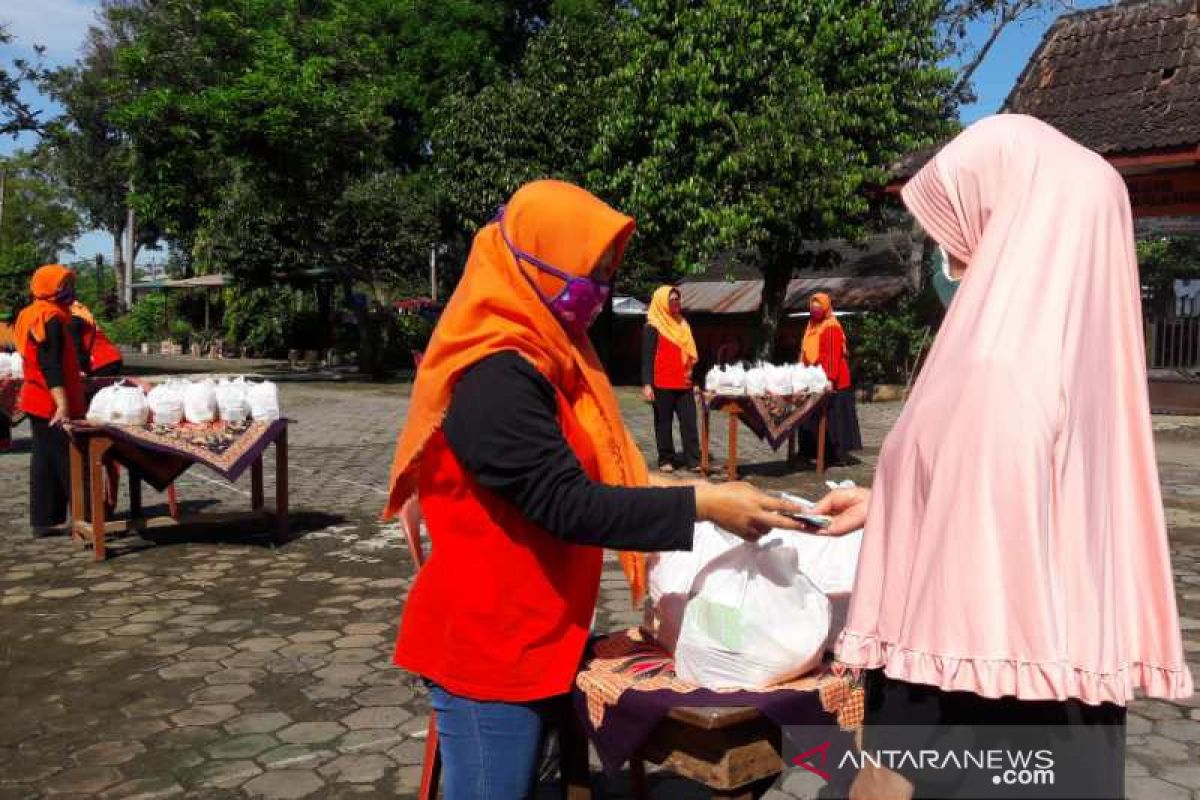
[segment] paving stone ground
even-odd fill
[[[15,451],[0,455],[0,787],[0,798],[382,798],[413,796],[418,781],[428,707],[423,687],[390,664],[391,641],[414,569],[395,526],[377,523],[395,434],[406,411],[408,386],[315,381],[287,383],[281,388],[285,413],[296,421],[290,433],[293,528],[290,540],[276,547],[253,530],[212,530],[117,540],[108,561],[98,564],[64,539],[30,540],[27,530],[27,427],[17,429]],[[1157,418],[1156,437],[1188,656],[1200,676],[1200,419]],[[1128,788],[1131,798],[1200,798],[1200,697],[1183,703],[1135,702],[1129,718]],[[809,471],[789,473],[776,457],[746,434],[740,440],[748,478],[761,485],[818,496],[822,483]],[[195,510],[239,510],[249,504],[249,478],[231,486],[197,469],[178,481],[180,499]],[[860,406],[866,448],[856,466],[833,468],[828,477],[868,483],[880,443],[899,410],[898,404]],[[611,630],[634,622],[615,563],[608,565],[604,580],[597,627]],[[624,408],[647,453],[652,453],[648,408],[626,392]],[[705,797],[682,779],[652,775],[654,798]],[[789,775],[771,795],[775,800],[810,796],[814,788],[799,775]],[[594,774],[597,798],[628,797],[628,779]],[[724,458],[724,427],[714,437],[714,453]],[[144,361],[134,367],[164,369],[164,362]],[[151,511],[164,500],[150,492]],[[165,362],[172,369],[192,362]]]

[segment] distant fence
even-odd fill
[[[1200,370],[1200,316],[1190,316],[1146,321],[1147,333],[1146,337],[1148,365],[1151,369],[1171,369]]]

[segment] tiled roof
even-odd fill
[[[865,276],[861,277],[817,277],[794,279],[789,283],[785,303],[786,311],[805,311],[812,294],[822,291],[829,293],[834,306],[840,310],[867,310],[881,307],[906,291],[909,285],[903,276]],[[680,288],[683,305],[688,313],[743,314],[756,312],[760,308],[763,284],[762,280],[741,280],[737,281],[703,281],[682,283]]]
[[[1200,0],[1139,0],[1065,15],[1051,26],[1005,103],[1004,110],[1032,115],[1048,122],[1087,147],[1104,154],[1174,148],[1200,145]]]

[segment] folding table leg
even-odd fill
[[[92,522],[92,541],[95,560],[100,561],[105,559],[106,518],[103,456],[111,446],[111,441],[100,436],[93,436],[89,443],[89,463]]]
[[[281,537],[286,535],[289,527],[289,497],[288,474],[288,451],[287,428],[284,427],[275,443],[276,459],[276,520],[277,534]]]
[[[732,482],[738,480],[738,417],[737,413],[731,411],[728,415],[728,449],[729,453],[728,457],[727,474],[728,480]]]
[[[86,496],[84,474],[85,467],[84,440],[80,438],[72,438],[69,443],[71,487],[71,534],[73,543],[77,546],[81,546],[85,542],[81,533],[81,526],[85,524],[87,504],[88,500]]]

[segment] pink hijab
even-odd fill
[[[1184,660],[1148,408],[1139,286],[1128,197],[1121,177],[1097,155],[1034,118],[1003,114],[977,122],[945,147],[904,189],[903,200],[930,236],[969,265],[915,389],[881,453],[848,623],[839,643],[839,659],[850,667],[882,667],[892,678],[987,696],[1125,703],[1139,690],[1159,698],[1190,697],[1193,682]]]

